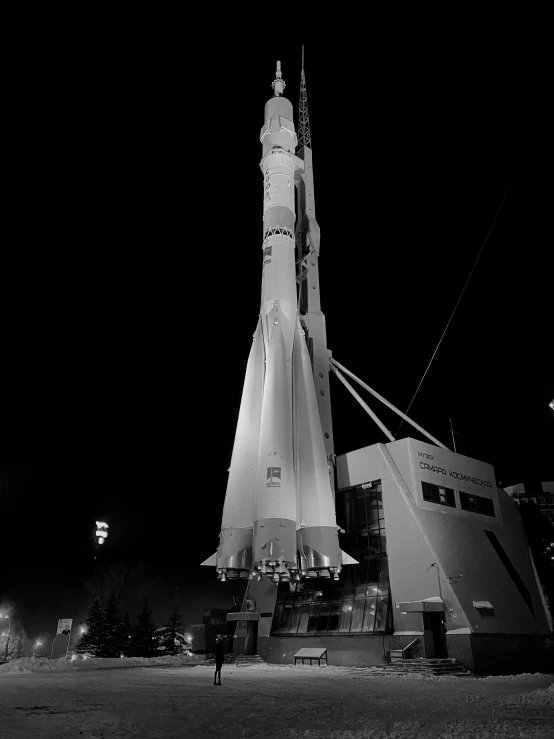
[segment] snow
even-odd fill
[[[158,665],[175,666],[196,665],[205,661],[204,657],[178,655],[172,656],[145,658],[101,658],[69,659],[65,657],[50,659],[28,657],[10,661],[0,666],[0,675],[27,672],[44,672],[59,671],[72,672],[78,670],[84,670],[114,668],[152,666]]]
[[[85,660],[69,672],[55,669],[0,675],[0,739],[106,739],[119,738],[254,739],[429,739],[550,739],[554,734],[554,675],[527,675],[483,678],[443,676],[433,677],[387,675],[370,669],[253,664],[249,666],[223,665],[222,687],[213,686],[213,664],[145,666],[140,669],[89,669],[85,664],[104,661]]]

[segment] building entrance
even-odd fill
[[[423,614],[424,634],[424,639],[426,651],[426,656],[432,658],[443,658],[448,657],[446,641],[446,631],[445,627],[444,614],[440,612],[427,612]]]

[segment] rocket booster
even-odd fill
[[[224,506],[219,549],[205,564],[215,564],[220,579],[266,575],[276,582],[302,576],[338,578],[343,559],[339,544],[330,474],[314,385],[312,368],[303,328],[297,312],[298,301],[295,260],[295,182],[304,167],[303,161],[294,154],[297,142],[291,101],[281,96],[285,86],[278,61],[273,97],[266,103],[264,123],[260,137],[262,148],[261,168],[264,179],[263,218],[263,259],[260,315],[247,366]]]

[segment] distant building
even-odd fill
[[[505,492],[519,505],[531,502],[536,504],[542,513],[550,523],[554,524],[554,481],[549,482],[521,483],[504,488]]]
[[[189,627],[192,637],[192,651],[214,652],[215,646],[215,640],[218,635],[224,636],[224,651],[227,651],[228,645],[228,635],[230,630],[234,629],[234,624],[227,624],[227,614],[229,609],[211,609],[203,611],[203,624],[193,624]]]

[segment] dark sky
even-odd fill
[[[281,59],[287,95],[298,109],[300,45],[217,43],[207,54],[161,42],[135,43],[53,45],[21,65],[21,91],[13,107],[11,196],[0,267],[1,334],[0,463],[2,529],[0,595],[15,602],[29,630],[45,629],[80,604],[82,582],[92,567],[91,525],[98,516],[111,522],[105,561],[143,561],[160,619],[177,584],[190,620],[199,620],[203,606],[227,604],[231,596],[199,562],[215,551],[245,367],[258,312],[261,269],[262,189],[260,131],[277,59]],[[307,45],[306,64],[317,214],[322,233],[320,266],[322,302],[333,356],[405,411],[441,335],[516,168],[517,173],[479,263],[411,411],[413,418],[449,445],[448,418],[453,418],[459,451],[493,463],[498,479],[507,485],[526,479],[554,479],[554,414],[547,408],[554,395],[550,353],[552,325],[552,274],[546,269],[553,236],[546,218],[544,151],[536,137],[537,121],[527,91],[526,67],[512,49],[490,54],[425,44],[409,48],[393,44],[374,49]],[[384,440],[380,431],[333,378],[331,389],[337,454]],[[384,409],[382,419],[394,432],[399,421]],[[419,435],[404,425],[399,436]]]

